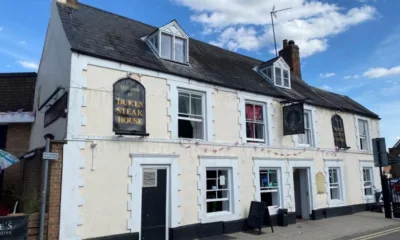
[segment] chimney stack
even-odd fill
[[[301,70],[300,61],[299,48],[295,43],[293,40],[288,41],[286,38],[284,41],[283,39],[283,47],[279,52],[279,56],[282,56],[283,58],[290,67],[290,69],[293,74],[301,79]]]

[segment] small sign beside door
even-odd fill
[[[59,154],[54,152],[43,152],[43,160],[58,160],[59,156]]]

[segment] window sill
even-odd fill
[[[375,203],[375,197],[371,195],[367,196],[364,196],[364,199],[365,203]]]
[[[299,143],[298,142],[297,147],[310,148],[315,148],[315,146],[308,144],[303,144]]]
[[[204,218],[202,219],[202,223],[216,222],[221,221],[231,221],[239,219],[239,216],[231,212],[225,211],[221,211],[223,212],[208,213],[204,214]]]
[[[329,207],[334,207],[341,206],[345,205],[345,202],[342,200],[330,200],[329,203]]]

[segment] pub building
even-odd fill
[[[174,19],[165,25],[155,27],[71,0],[52,1],[51,16],[38,75],[36,97],[45,100],[60,86],[65,90],[68,99],[65,103],[65,117],[57,118],[45,127],[44,114],[36,109],[36,118],[31,139],[31,150],[44,145],[43,135],[50,133],[59,141],[64,140],[59,231],[59,239],[87,239],[104,237],[138,239],[190,239],[241,231],[248,217],[251,201],[261,201],[267,205],[270,218],[264,218],[264,223],[282,224],[277,214],[287,211],[283,220],[292,225],[299,219],[314,220],[365,211],[374,200],[372,186],[380,186],[379,173],[373,163],[371,139],[379,136],[379,116],[348,97],[311,86],[302,78],[299,49],[295,42],[284,40],[278,57],[267,60],[258,60],[190,38]]]

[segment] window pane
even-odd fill
[[[217,198],[220,199],[224,198],[228,198],[229,192],[227,190],[223,190],[221,191],[217,191]]]
[[[260,172],[260,188],[264,188],[269,186],[269,181],[268,172]]]
[[[367,134],[367,122],[364,120],[360,120],[359,118],[359,134],[363,136],[366,136]]]
[[[272,68],[270,67],[268,67],[266,71],[267,72],[267,76],[270,78],[272,78]]]
[[[281,86],[282,84],[282,78],[281,69],[279,68],[275,68],[275,84]]]
[[[162,34],[161,39],[161,57],[167,59],[172,59],[172,36],[164,34]]]
[[[207,213],[217,212],[224,211],[229,211],[229,201],[217,201],[215,202],[207,202]]]
[[[204,138],[203,129],[203,122],[194,121],[179,119],[178,122],[178,137],[181,138],[189,138],[202,139]]]
[[[207,170],[207,174],[206,172],[207,178],[215,178],[216,180],[217,176],[217,171],[215,170]]]
[[[186,49],[185,44],[185,40],[181,39],[176,37],[175,40],[175,60],[181,62],[185,62],[185,53]]]
[[[360,146],[361,150],[368,150],[368,146],[367,139],[365,138],[360,138]]]
[[[252,121],[256,120],[254,118],[254,105],[252,104],[246,104],[245,107],[246,117],[246,121]]]
[[[196,95],[192,95],[191,100],[191,114],[196,115],[202,115],[202,96]]]
[[[340,197],[340,189],[338,188],[333,188],[331,189],[330,190],[331,199],[333,200],[338,200],[342,199]]]
[[[189,114],[189,94],[183,93],[179,93],[179,113]]]
[[[215,190],[217,189],[217,185],[216,184],[217,180],[216,179],[214,180],[207,180],[207,187],[206,185],[207,190]]]
[[[208,191],[206,195],[207,199],[207,200],[214,199],[218,198],[217,197],[217,192],[215,191],[209,191],[209,193]]]
[[[373,195],[372,192],[372,188],[364,188],[364,193],[366,196],[370,196]]]
[[[261,201],[266,203],[268,207],[269,206],[279,206],[280,204],[279,197],[279,193],[277,192],[264,192],[262,193],[261,194]]]
[[[283,70],[284,85],[285,87],[289,87],[289,75],[287,70]]]
[[[255,126],[254,125],[255,129],[255,137],[253,138],[260,139],[264,139],[264,125],[262,124],[254,124]]]
[[[229,185],[228,187],[228,171],[226,170],[219,170],[218,173],[218,189],[228,189]]]

